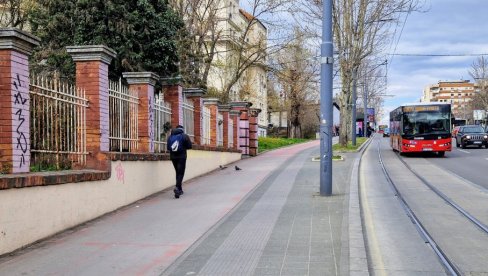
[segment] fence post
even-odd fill
[[[172,128],[174,128],[178,125],[183,125],[183,89],[181,83],[181,78],[162,78],[163,92],[164,101],[171,104],[171,111],[172,113],[171,118]]]
[[[242,113],[238,110],[230,110],[230,119],[233,120],[233,149],[237,150],[240,149],[239,140],[240,142],[239,135],[239,131],[240,117],[240,113]]]
[[[258,116],[261,111],[261,109],[255,108],[250,108],[249,113],[249,155],[252,156],[256,156],[258,152]]]
[[[0,28],[0,173],[18,173],[29,172],[30,166],[30,107],[29,84],[29,67],[28,58],[31,54],[34,46],[39,45],[39,39],[31,34],[12,28]]]
[[[219,105],[218,108],[223,117],[223,147],[225,148],[229,148],[229,141],[228,137],[229,133],[229,119],[230,105]]]
[[[185,97],[193,101],[194,107],[194,130],[195,144],[199,145],[203,145],[202,136],[202,117],[203,101],[202,96],[206,95],[206,90],[199,88],[188,88],[183,90]]]
[[[107,157],[101,152],[109,152],[109,92],[108,67],[111,61],[116,55],[115,51],[108,47],[103,45],[87,45],[85,46],[70,46],[66,47],[67,51],[72,57],[76,65],[76,86],[85,90],[86,96],[89,102],[86,121],[86,142],[88,154],[86,163],[86,167],[92,169],[109,170],[109,163]]]
[[[122,75],[127,81],[130,90],[136,91],[139,98],[139,103],[140,107],[138,110],[138,135],[139,139],[138,143],[137,152],[147,152],[154,153],[154,96],[155,94],[154,87],[159,78],[155,73],[149,72],[124,72]]]
[[[213,147],[217,147],[217,143],[218,113],[218,104],[220,103],[218,99],[214,98],[207,98],[203,101],[205,106],[207,106],[210,110],[210,144],[209,146]]]
[[[253,103],[247,102],[231,102],[230,104],[233,110],[238,110],[242,113],[240,113],[239,128],[239,146],[241,150],[243,155],[249,155],[249,109],[252,104]]]

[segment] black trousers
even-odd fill
[[[175,169],[176,175],[176,188],[179,188],[177,189],[182,190],[182,182],[184,177],[186,166],[186,158],[179,158],[177,159],[173,159],[171,160]]]

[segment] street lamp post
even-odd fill
[[[332,111],[333,105],[332,97],[333,85],[333,63],[332,18],[332,0],[323,0],[323,12],[322,16],[323,20],[322,41],[321,48],[321,80],[320,93],[321,97],[320,110],[321,115],[320,122],[320,133],[321,137],[320,152],[320,196],[328,196],[332,195],[332,135],[333,115]]]
[[[352,146],[356,146],[356,110],[357,90],[357,70],[353,69],[352,75],[353,81],[352,86],[352,123],[351,134]]]
[[[363,120],[363,137],[367,137],[367,122],[369,122],[369,118],[367,118],[367,102],[368,98],[367,91],[368,93],[366,80],[365,78],[364,83],[364,98],[363,96],[364,101],[364,105]]]

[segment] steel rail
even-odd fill
[[[380,146],[380,142],[378,142],[378,150],[379,162],[386,179],[391,186],[394,191],[396,196],[400,202],[403,208],[412,221],[419,232],[423,237],[425,241],[429,244],[435,253],[438,257],[441,263],[450,274],[458,276],[463,274],[460,270],[449,257],[445,254],[432,237],[427,230],[422,224],[401,194],[394,182],[391,178],[383,162],[381,154]],[[413,173],[417,176],[419,175]],[[408,169],[411,170],[411,168]]]
[[[402,163],[418,178],[428,187],[441,198],[464,216],[479,228],[487,234],[488,234],[488,226],[477,219],[447,196],[438,189],[431,184],[423,177],[413,170],[410,165],[407,164],[405,160],[397,154],[397,156]]]

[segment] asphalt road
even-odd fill
[[[371,275],[446,275],[436,256],[430,247],[424,241],[402,207],[390,185],[387,181],[380,166],[378,155],[378,146],[385,152],[392,153],[391,149],[386,147],[386,139],[377,136],[366,150],[361,161],[360,172],[360,184],[361,202],[368,255],[370,271]],[[395,156],[388,156],[383,161],[391,164],[390,168],[401,174],[405,172],[401,164],[393,163]]]
[[[465,179],[486,189],[488,189],[488,183],[487,179],[488,171],[488,149],[484,148],[470,147],[463,149],[455,147],[455,140],[453,139],[453,144],[454,146],[452,152],[446,153],[445,158],[425,157],[428,161],[443,169],[451,172]]]
[[[388,138],[376,138],[379,144],[384,163],[399,192],[429,234],[463,275],[486,275],[488,271],[488,265],[486,257],[488,253],[488,235],[476,226],[439,196],[401,162],[402,159],[410,168],[444,196],[459,206],[482,223],[488,226],[488,189],[481,187],[486,185],[482,176],[486,168],[488,150],[475,148],[463,149],[455,149],[442,158],[433,155],[419,154],[410,154],[400,158],[390,149]],[[387,204],[383,204],[374,209],[373,217],[387,209],[391,213],[395,205],[391,202]],[[393,226],[388,226],[388,219],[378,219],[375,223],[376,230],[382,227],[388,231],[392,231]],[[389,248],[384,246],[378,246],[378,251],[386,258],[391,258],[393,254]],[[400,244],[403,244],[403,238],[413,243],[418,243],[415,235],[405,235],[399,232],[402,236]],[[373,173],[375,178],[368,182],[369,186],[381,181],[378,173]],[[398,258],[397,268],[401,266],[404,262],[413,257],[407,254],[403,259]],[[377,233],[378,245],[384,243],[384,236]],[[402,223],[400,228],[404,233],[407,225]],[[378,162],[373,157],[368,163],[373,164]],[[421,253],[419,257],[424,258],[425,253]],[[369,199],[377,201],[374,196]],[[395,212],[391,216],[399,213]]]

